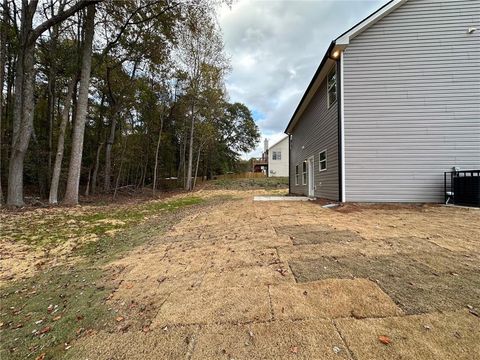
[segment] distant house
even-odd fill
[[[285,131],[290,136],[290,192],[342,201],[377,202],[440,202],[444,199],[443,172],[456,167],[463,169],[480,168],[480,0],[393,0],[332,42]]]
[[[263,173],[268,176],[268,147],[269,149],[268,143],[268,139],[264,138],[264,151],[262,152],[262,156],[259,158],[253,158],[252,161],[252,171],[256,173]]]
[[[289,161],[289,150],[288,137],[284,137],[284,138],[268,148],[268,177],[288,177]]]

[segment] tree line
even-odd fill
[[[217,2],[198,0],[194,2],[161,0],[1,0],[0,77],[0,197],[10,206],[23,206],[26,193],[49,199],[49,203],[78,204],[80,190],[86,194],[104,193],[115,194],[121,187],[160,189],[165,178],[177,179],[179,185],[192,190],[198,177],[207,177],[234,170],[239,163],[239,154],[253,149],[259,141],[259,132],[249,109],[241,103],[230,103],[224,82],[230,68],[216,17]],[[3,190],[6,184],[6,197]]]

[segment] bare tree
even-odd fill
[[[8,19],[7,12],[7,8],[8,4],[7,0],[3,0],[3,15],[2,20],[0,24],[0,205],[3,204],[3,192],[1,184],[1,156],[2,140],[3,136],[2,129],[4,98],[3,94],[5,73],[5,69],[7,57],[6,53],[7,47],[6,41],[7,23]]]
[[[65,197],[63,203],[73,205],[78,203],[79,185],[81,170],[81,165],[83,149],[83,144],[86,120],[88,108],[88,99],[91,69],[92,47],[95,25],[95,16],[96,8],[94,3],[87,7],[87,11],[85,19],[84,32],[84,39],[82,51],[82,58],[80,74],[79,91],[76,113],[73,130],[71,152],[68,176]]]
[[[182,33],[180,42],[182,49],[180,58],[188,78],[189,83],[188,96],[190,100],[190,123],[187,173],[185,189],[190,191],[194,188],[193,175],[193,155],[195,132],[195,126],[201,94],[205,89],[203,76],[205,68],[214,67],[227,70],[228,66],[223,54],[223,42],[216,26],[211,12],[203,6],[191,8],[186,23]]]
[[[101,150],[102,150],[104,144],[102,141],[98,146],[96,154],[96,159],[94,168],[92,176],[92,184],[91,191],[94,195],[96,192],[97,184],[97,180],[99,167]]]
[[[64,105],[61,116],[61,120],[58,137],[57,144],[57,150],[53,170],[50,189],[49,198],[49,204],[58,204],[58,189],[61,170],[63,157],[64,153],[65,133],[67,124],[69,119],[71,104],[73,96],[75,89],[76,81],[76,77],[69,82],[67,93],[64,101]]]
[[[38,4],[38,0],[22,0],[22,6],[20,19],[19,42],[17,53],[15,77],[15,96],[13,116],[13,129],[10,161],[9,166],[7,204],[13,206],[23,206],[23,172],[25,155],[29,144],[33,129],[34,105],[35,57],[34,59],[35,46],[37,39],[47,30],[56,24],[60,23],[85,7],[100,1],[101,0],[83,0],[79,1],[67,9],[62,11],[41,23],[37,27],[33,28],[33,20]]]
[[[154,169],[153,188],[153,194],[155,194],[157,181],[158,166],[158,162],[160,146],[163,128],[164,120],[163,110],[160,119],[160,128],[156,147],[155,158]]]

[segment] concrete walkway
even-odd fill
[[[306,201],[311,200],[311,198],[303,196],[254,196],[254,201]]]

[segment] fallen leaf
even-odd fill
[[[341,352],[341,350],[338,346],[334,346],[332,349],[335,354],[337,354]]]
[[[117,327],[117,331],[126,332],[130,326],[130,324],[129,323],[126,323],[122,324]]]
[[[298,348],[299,347],[295,346],[291,348],[290,351],[295,354],[299,353],[298,352]]]
[[[82,315],[77,315],[76,318],[77,321],[80,321],[84,319],[84,316]]]
[[[118,316],[116,319],[117,322],[120,322],[124,320],[124,317],[122,316]]]
[[[386,345],[390,344],[391,342],[390,338],[389,337],[384,335],[380,335],[378,338],[380,342]]]
[[[39,335],[44,334],[50,332],[52,328],[49,326],[47,326],[45,327],[38,332],[38,334],[41,334]]]
[[[35,358],[35,360],[44,360],[46,355],[46,353],[41,353],[40,355]]]
[[[61,319],[62,317],[62,315],[58,315],[56,316],[51,320],[56,321],[57,321]]]
[[[128,283],[126,286],[127,289],[129,289],[133,288],[133,284],[132,283]]]
[[[287,270],[282,268],[280,268],[275,271],[279,272],[282,276],[286,276],[285,275],[287,272]]]

